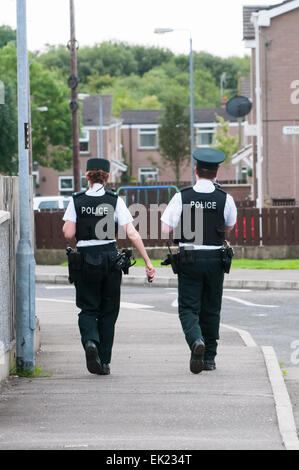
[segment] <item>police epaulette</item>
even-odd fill
[[[79,192],[73,194],[72,197],[76,197],[86,193],[86,190],[83,190]]]
[[[213,183],[216,189],[224,193],[225,194],[227,194],[227,192],[222,189],[220,184],[218,183]]]
[[[192,186],[187,186],[189,187],[184,187],[180,189],[180,192],[187,190],[189,190],[193,188]]]

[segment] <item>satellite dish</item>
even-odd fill
[[[226,105],[226,110],[228,114],[234,117],[239,118],[243,117],[250,113],[250,112],[252,108],[252,103],[247,97],[241,96],[235,96],[228,101]]]

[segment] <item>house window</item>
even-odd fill
[[[90,152],[89,145],[89,131],[83,130],[81,132],[80,140],[79,138],[80,148],[80,153],[86,153],[86,154]]]
[[[215,130],[212,126],[211,128],[201,128],[197,130],[197,147],[209,147],[214,141]]]
[[[153,128],[150,128],[146,129],[139,129],[139,148],[142,149],[150,149],[157,148],[157,129]]]
[[[65,196],[70,196],[74,193],[74,189],[73,176],[62,176],[60,177],[59,178],[59,189],[60,195]],[[81,176],[81,190],[85,190],[88,188],[88,184],[87,180],[85,176]]]
[[[82,176],[81,179],[81,190],[87,189],[88,187],[88,182],[85,176]]]
[[[242,182],[246,183],[247,181],[247,176],[248,170],[246,166],[242,166],[241,171],[241,178]]]
[[[158,180],[158,169],[154,168],[139,168],[139,182],[144,183],[157,182]]]
[[[61,176],[63,177],[59,177],[59,189],[60,195],[64,196],[69,196],[73,194],[74,190],[73,177],[71,176]]]

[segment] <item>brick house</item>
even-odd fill
[[[123,148],[130,174],[132,178],[141,183],[152,182],[175,182],[175,175],[173,170],[169,165],[165,165],[159,152],[158,143],[158,122],[163,110],[126,110],[121,113],[122,123],[122,130]],[[213,143],[218,123],[216,117],[218,115],[229,121],[229,131],[231,135],[238,135],[239,129],[237,120],[226,113],[225,105],[217,108],[209,108],[195,109],[194,116],[195,142],[195,147],[205,147],[209,146]],[[244,162],[241,167],[233,164],[231,162],[223,164],[219,173],[219,180],[229,185],[228,190],[239,199],[249,198],[251,194],[251,181],[248,181],[247,173],[249,168],[248,163]],[[181,172],[181,181],[189,184],[191,176],[190,160],[187,158]],[[242,136],[244,126],[242,122]],[[242,172],[237,173],[240,167]],[[235,184],[237,179],[240,184]],[[230,190],[233,183],[234,189]]]
[[[122,162],[121,133],[121,120],[112,116],[112,95],[80,95],[79,97],[82,101],[82,121],[83,125],[81,129],[80,144],[80,156],[82,180],[82,189],[86,187],[86,180],[84,176],[87,158],[95,158],[101,155],[110,160],[111,164],[111,174],[110,181],[115,183],[122,171],[126,171],[127,167]],[[39,184],[35,192],[42,196],[55,195],[69,195],[74,192],[73,173],[72,168],[63,172],[58,172],[51,168],[47,168],[39,166],[38,171],[34,173]],[[102,107],[100,107],[100,98],[102,101]]]
[[[298,159],[299,149],[299,51],[298,44],[299,0],[288,0],[272,6],[243,6],[243,34],[246,47],[251,49],[251,93],[253,100],[253,108],[248,118],[249,126],[245,126],[245,133],[254,135],[248,139],[253,143],[254,157],[254,176],[257,176],[257,128],[251,125],[257,123],[256,114],[256,61],[257,53],[256,48],[259,43],[259,57],[260,82],[257,88],[260,88],[261,109],[260,118],[261,143],[258,148],[261,159],[262,205],[270,205],[299,204],[299,163]],[[257,197],[257,182],[254,177],[254,196]],[[256,16],[257,25],[255,30],[253,21]]]

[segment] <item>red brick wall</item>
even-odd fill
[[[283,126],[299,126],[299,104],[291,104],[291,94],[295,91],[291,87],[292,82],[299,79],[299,55],[298,38],[299,8],[290,12],[272,19],[269,27],[261,29],[261,63],[262,85],[263,135],[263,183],[264,199],[266,204],[271,202],[272,198],[295,198],[299,204],[299,135],[283,135]],[[255,66],[253,50],[252,74],[254,79]]]
[[[173,170],[170,165],[165,164],[158,150],[152,149],[143,150],[138,148],[138,129],[134,128],[130,129],[126,127],[122,130],[124,150],[125,150],[127,157],[127,162],[130,163],[130,133],[131,131],[132,165],[132,176],[138,179],[138,169],[142,167],[152,167],[152,160],[158,164],[159,170],[159,181],[175,181],[175,175]],[[219,172],[219,180],[235,180],[236,176],[236,169],[234,165],[229,163],[222,165],[222,166]],[[182,181],[186,181],[191,180],[190,159],[188,155],[183,166],[182,164],[180,179]],[[231,135],[238,135],[238,127],[233,125],[230,129]]]

